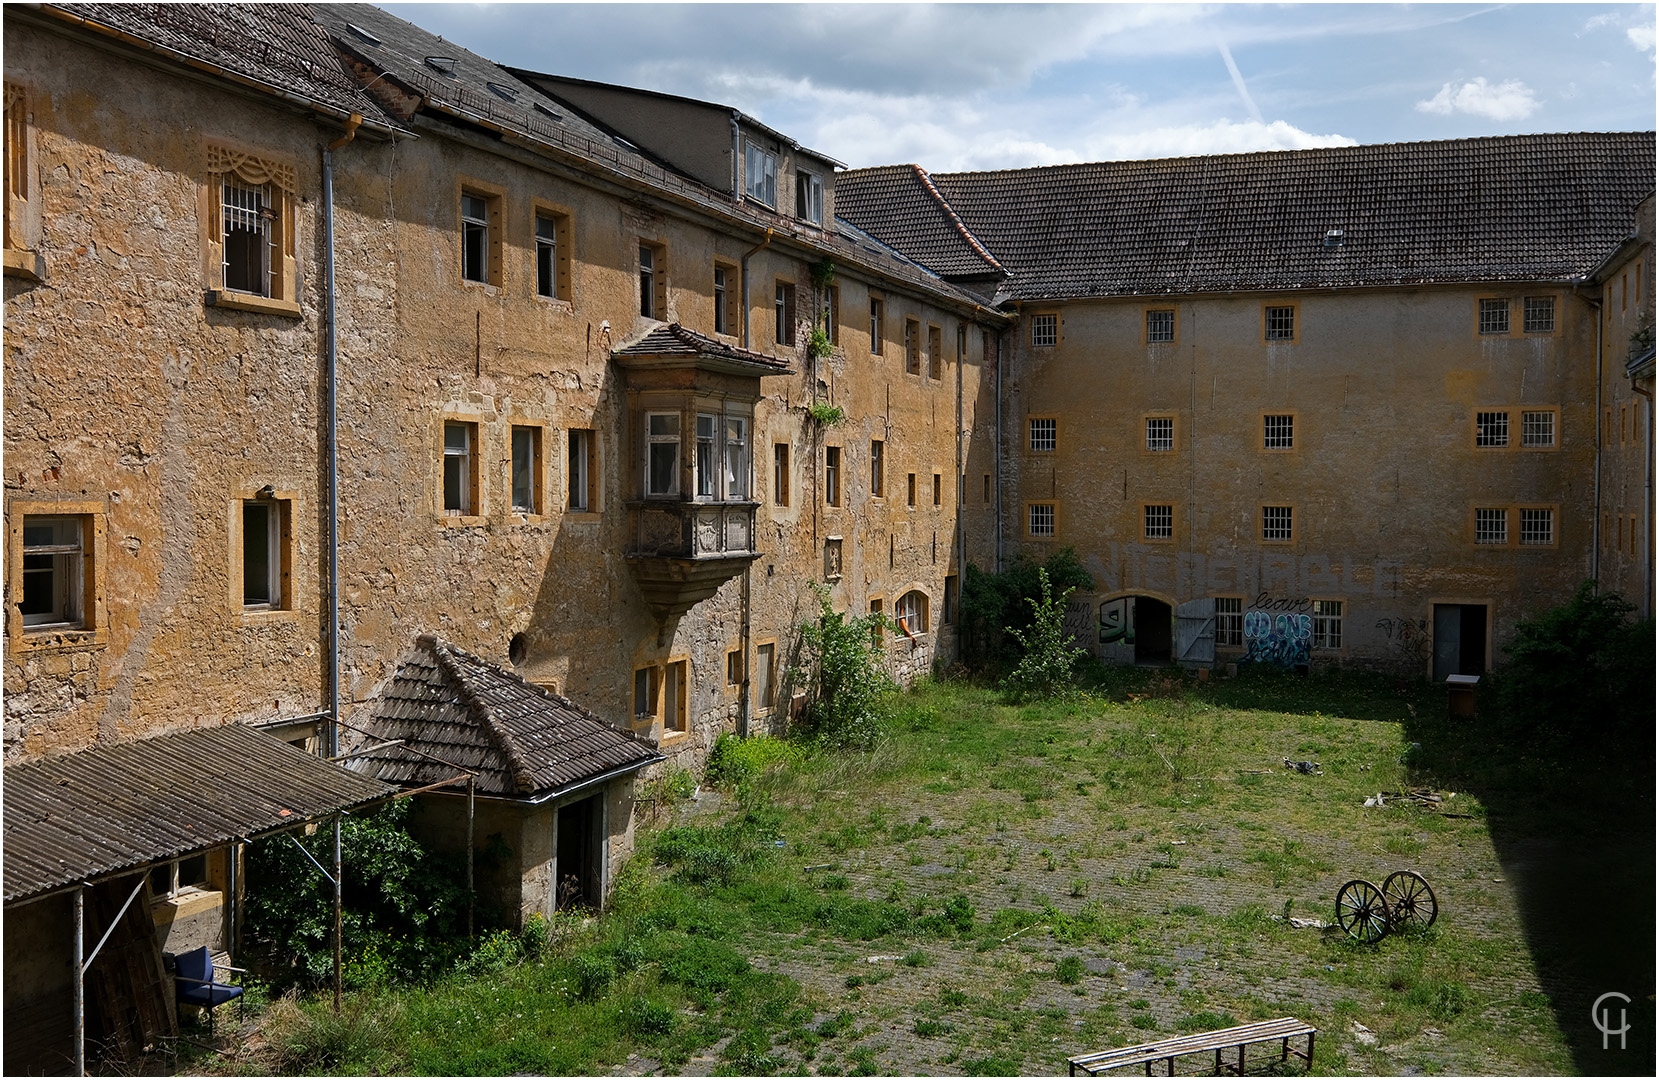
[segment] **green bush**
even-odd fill
[[[1084,970],[1082,959],[1074,954],[1069,954],[1060,958],[1055,965],[1055,977],[1061,984],[1074,985],[1081,982]]]
[[[961,591],[960,616],[964,662],[974,669],[1006,670],[1017,664],[1026,649],[1010,631],[1028,626],[1032,604],[1042,600],[1042,578],[1038,571],[1044,571],[1053,590],[1092,590],[1093,579],[1069,545],[1040,562],[1022,554],[1001,573],[987,572],[971,564],[967,568]]]
[[[734,789],[742,801],[747,801],[756,781],[773,767],[797,764],[805,757],[800,747],[785,740],[759,735],[743,738],[723,733],[718,739],[708,761],[707,778],[710,783]]]
[[[890,719],[897,687],[881,668],[885,657],[878,634],[893,625],[880,612],[858,617],[833,610],[827,587],[810,583],[821,607],[819,618],[800,627],[807,660],[806,681],[810,693],[803,733],[814,739],[836,747],[867,748],[873,745]]]
[[[1584,582],[1571,601],[1517,626],[1514,637],[1504,648],[1511,658],[1510,669],[1500,681],[1500,699],[1516,734],[1550,740],[1653,731],[1654,718],[1654,620],[1634,620],[1632,605],[1615,593],[1597,592],[1593,582]]]
[[[1075,663],[1084,651],[1075,645],[1065,630],[1064,617],[1067,600],[1073,590],[1069,587],[1055,596],[1045,567],[1037,570],[1041,599],[1026,598],[1032,609],[1032,621],[1026,629],[1009,628],[1009,633],[1023,648],[1023,654],[1004,686],[1017,700],[1026,701],[1058,697],[1073,685]]]

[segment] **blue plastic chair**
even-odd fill
[[[208,948],[204,946],[177,956],[177,999],[179,1003],[202,1007],[208,1013],[210,1036],[214,1028],[214,1008],[230,1000],[238,1000],[238,1015],[240,1019],[242,1006],[241,1001],[244,991],[242,987],[214,981],[215,967]],[[243,969],[227,968],[231,972]]]

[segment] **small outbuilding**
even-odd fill
[[[533,916],[571,907],[602,908],[617,870],[633,847],[633,787],[637,772],[665,759],[647,739],[615,727],[567,699],[435,637],[422,636],[375,697],[364,746],[350,755],[350,769],[406,790],[448,784],[417,796],[410,831],[438,851],[464,852],[472,835],[479,901],[509,927],[520,928]],[[472,774],[470,798],[465,778]]]

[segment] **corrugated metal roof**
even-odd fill
[[[367,729],[376,740],[401,740],[401,744],[359,754],[348,763],[353,770],[412,789],[455,777],[455,766],[477,772],[477,794],[513,798],[540,798],[619,770],[644,768],[663,757],[641,737],[615,728],[575,704],[448,643],[426,635],[404,659],[379,696]]]
[[[4,797],[4,896],[7,903],[76,882],[205,850],[239,837],[251,837],[384,798],[396,789],[299,750],[266,733],[240,724],[169,734],[8,767],[0,775]]]

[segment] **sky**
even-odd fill
[[[1656,123],[1654,4],[1152,4],[684,4],[386,3],[384,9],[505,65],[673,93],[733,106],[850,167],[915,162],[935,172],[1538,132],[1652,130]]]

